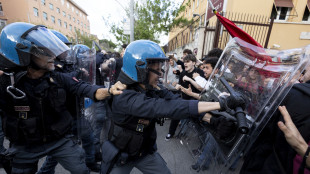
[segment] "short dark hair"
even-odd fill
[[[123,44],[122,47],[124,49],[126,49],[127,45],[128,44]]]
[[[183,59],[183,62],[189,61],[196,62],[197,60],[195,56],[196,55],[190,54],[186,55]]]
[[[208,57],[204,59],[203,64],[210,64],[213,69],[214,69],[219,59],[220,58],[214,57]]]
[[[184,49],[183,53],[192,54],[192,51],[189,49]]]
[[[215,48],[211,50],[210,50],[206,56],[209,57],[215,57],[220,58],[221,54],[222,54],[223,50],[219,48]]]

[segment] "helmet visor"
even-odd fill
[[[40,50],[36,50],[36,48],[46,48],[49,50],[49,54],[52,54],[56,57],[66,51],[69,50],[69,47],[67,46],[49,30],[46,27],[38,25],[39,26],[34,26],[34,27],[26,31],[21,37],[26,40],[31,42],[33,48],[30,50],[36,51],[33,53],[41,53]]]
[[[169,65],[167,59],[152,60],[151,58],[151,60],[147,60],[147,69],[150,75],[151,74],[156,74],[158,77],[158,82],[156,78],[155,79],[159,84],[165,85],[167,82],[167,73],[169,69]],[[149,77],[149,82],[152,81],[151,77]],[[154,79],[152,80],[154,81]]]

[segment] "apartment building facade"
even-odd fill
[[[233,14],[238,14],[244,18],[249,15],[256,16],[258,21],[262,19],[263,16],[268,18],[270,24],[272,16],[274,20],[271,30],[270,36],[267,41],[266,48],[278,49],[282,50],[300,47],[310,44],[310,0],[234,0],[211,0],[212,2],[219,3],[222,11]],[[205,44],[204,42],[206,19],[206,10],[209,5],[205,0],[184,0],[183,5],[186,5],[186,10],[181,15],[190,19],[194,16],[195,23],[190,27],[172,30],[169,34],[169,39],[168,48],[169,52],[175,52],[181,55],[180,53],[184,48],[197,49],[197,57],[200,58],[207,52],[203,52],[202,47],[206,47],[207,42],[213,42],[213,39],[205,39]],[[257,27],[243,27],[243,25],[236,25],[250,34],[254,30],[261,30]],[[209,19],[209,28],[211,23],[215,23],[217,19],[215,16]],[[197,27],[199,18],[201,19],[202,27]],[[259,33],[251,35],[255,39]],[[202,7],[193,6],[193,4],[198,4]],[[223,28],[221,28],[221,34],[223,34]],[[197,13],[201,16],[192,15]],[[265,46],[265,41],[261,45]]]
[[[79,6],[72,0],[0,0],[0,23],[1,27],[10,23],[17,22],[26,22],[31,23],[37,25],[44,25],[51,29],[56,30],[64,34],[71,39],[75,38],[75,31],[79,31],[83,35],[90,36],[90,24],[87,18],[87,13]]]

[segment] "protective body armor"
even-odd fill
[[[42,78],[35,80],[28,79],[25,75],[25,71],[23,74],[17,74],[15,86],[26,93],[26,97],[22,99],[15,99],[9,95],[6,96],[7,106],[7,110],[5,116],[5,129],[6,135],[12,143],[21,144],[25,144],[29,145],[36,144],[40,144],[58,139],[63,136],[71,130],[71,124],[72,118],[66,107],[66,92],[61,83],[58,82],[57,74],[52,73],[48,73]]]
[[[154,118],[154,119],[138,117],[134,116],[127,114],[129,115],[113,115],[112,119],[114,124],[113,134],[110,139],[117,148],[124,152],[128,153],[130,159],[135,159],[150,153],[154,153],[157,149],[155,144],[157,135],[155,125],[158,119]],[[159,94],[158,96],[159,89],[157,93],[155,90],[144,91],[140,87],[136,86],[132,89],[138,92],[145,93],[148,97],[155,98],[160,98]]]

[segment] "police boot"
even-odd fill
[[[86,163],[86,165],[91,171],[96,172],[100,172],[100,165],[95,162],[93,163]]]

